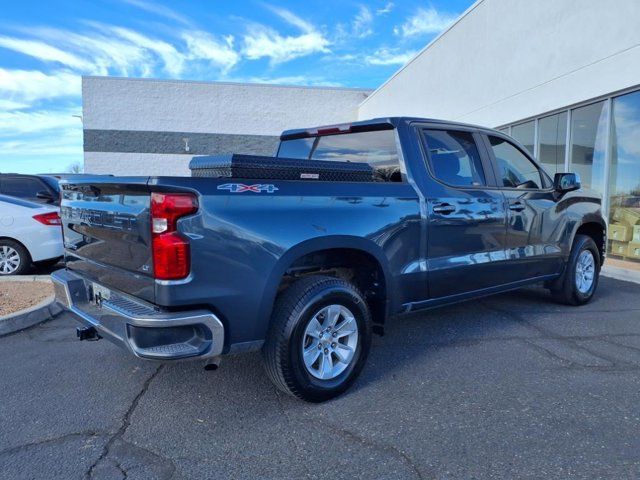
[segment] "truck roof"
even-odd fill
[[[471,124],[439,119],[403,116],[404,117],[382,117],[339,124],[319,126],[315,127],[285,130],[280,137],[281,140],[286,140],[323,135],[381,129],[382,130],[395,128],[400,123],[423,122],[434,123],[485,130],[493,130],[490,128]]]

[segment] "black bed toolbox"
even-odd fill
[[[374,182],[373,168],[366,163],[324,161],[248,155],[230,154],[214,156],[194,156],[189,165],[192,177],[235,178],[250,179],[305,180],[327,181]]]

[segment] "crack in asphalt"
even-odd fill
[[[131,418],[139,403],[142,398],[147,391],[151,383],[163,369],[164,365],[160,364],[156,369],[147,379],[144,383],[141,390],[134,398],[131,404],[125,413],[120,426],[116,432],[111,436],[105,445],[100,455],[96,460],[89,468],[85,474],[85,478],[88,479],[93,478],[94,471],[99,464],[109,456],[111,449],[117,440],[121,440],[131,423]],[[115,467],[122,471],[126,479],[127,473],[119,464]]]
[[[126,469],[118,462],[115,462],[115,467],[121,472],[123,476],[123,480],[125,480],[128,478],[128,474]]]
[[[332,424],[328,424],[329,429],[340,436],[346,437],[357,442],[366,447],[372,448],[380,452],[386,453],[401,459],[401,461],[409,466],[419,480],[428,480],[436,477],[430,474],[426,477],[414,461],[406,453],[391,445],[380,444],[366,437],[346,429],[338,427]],[[293,422],[289,416],[282,402],[281,393],[274,385],[274,390],[279,408],[288,424],[293,428]],[[290,442],[299,454],[304,458],[304,453],[293,437],[288,436]],[[305,462],[304,467],[307,472],[307,476],[310,478],[312,474]]]
[[[546,339],[555,340],[576,351],[581,351],[601,360],[612,364],[612,366],[598,366],[586,365],[566,359],[547,349],[530,341],[532,338],[521,338],[527,344],[545,352],[550,356],[564,363],[569,363],[568,367],[575,367],[575,366],[606,371],[611,371],[612,369],[635,370],[636,366],[631,363],[623,361],[617,358],[594,351],[582,345],[578,344],[574,337],[560,335],[548,329],[532,323],[527,320],[518,312],[501,309],[492,305],[488,305],[485,301],[480,301],[483,307],[496,312],[503,314],[517,322],[523,324],[539,333],[541,337],[534,337],[534,339]],[[606,341],[607,335],[602,336],[584,337],[579,337],[583,340],[601,340]]]
[[[426,473],[422,471],[409,455],[398,448],[392,445],[377,442],[360,434],[344,428],[335,425],[327,422],[325,425],[336,434],[340,436],[345,437],[350,440],[359,443],[364,446],[381,452],[389,454],[398,458],[411,469],[419,480],[429,480],[437,478],[431,473]]]
[[[0,456],[8,455],[12,454],[35,447],[52,444],[63,443],[68,440],[76,438],[89,437],[98,437],[102,435],[102,433],[91,430],[74,432],[55,437],[42,439],[16,446],[5,449],[0,451]]]

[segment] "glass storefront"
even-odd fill
[[[604,165],[606,145],[607,113],[607,103],[603,101],[572,110],[571,120],[571,140],[570,171],[580,174],[583,187],[603,193]]]
[[[609,178],[609,227],[610,253],[623,259],[640,261],[640,92],[636,92],[614,98],[612,102],[611,151]]]
[[[511,136],[519,142],[534,156],[535,130],[535,121],[531,121],[518,125],[514,125],[511,129]]]
[[[568,170],[580,174],[583,187],[591,189],[603,195],[604,208],[607,213],[608,229],[608,240],[607,251],[610,264],[629,269],[640,270],[640,90],[590,103],[522,123],[504,126],[500,130],[511,135],[533,153],[535,151],[539,161],[551,175],[566,170],[565,165],[569,166]]]
[[[552,176],[556,173],[564,172],[565,168],[566,137],[567,133],[567,112],[560,113],[539,119],[538,128],[538,159],[546,169]]]

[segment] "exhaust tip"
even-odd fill
[[[215,357],[210,359],[205,363],[204,368],[207,371],[214,371],[218,369],[220,365],[220,357]]]

